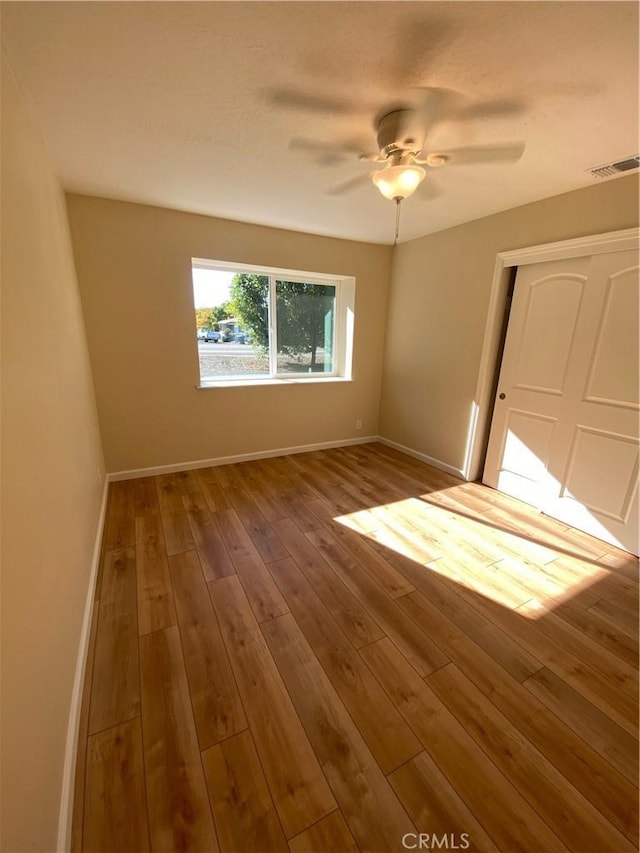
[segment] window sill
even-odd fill
[[[197,390],[207,390],[213,388],[245,387],[280,386],[295,384],[319,384],[348,383],[354,381],[351,378],[336,376],[327,377],[303,376],[292,378],[273,378],[257,379],[253,378],[221,380],[195,386]]]

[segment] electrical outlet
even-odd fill
[[[358,430],[362,429],[362,420],[358,418],[357,420],[356,418],[356,429]]]

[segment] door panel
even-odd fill
[[[566,386],[571,349],[589,267],[589,257],[525,266],[518,271],[505,343],[499,383],[483,478],[485,483],[541,508],[558,493],[558,481],[551,476],[550,456],[556,443]],[[532,441],[533,424],[524,425],[523,414],[540,419]],[[537,473],[533,475],[532,454],[538,459]],[[508,446],[510,452],[507,460],[504,453]],[[543,445],[543,432],[549,444]]]
[[[566,477],[561,486],[560,497],[577,501],[593,511],[623,523],[627,521],[633,487],[637,476],[638,448],[636,441],[631,436],[623,436],[582,426],[577,426],[572,450],[570,454]]]
[[[638,336],[637,332],[639,308],[638,267],[624,270],[607,278],[604,308],[593,354],[593,362],[589,374],[585,396],[586,401],[638,409],[639,369]]]
[[[547,466],[556,419],[538,413],[509,409],[507,416],[506,428],[503,436],[502,461],[497,488],[534,505],[541,505],[544,501],[544,493],[547,488],[546,477]]]
[[[582,276],[557,276],[553,275],[533,282],[529,287],[527,303],[522,320],[522,338],[519,349],[517,366],[514,378],[516,388],[560,395],[563,391],[572,339],[566,331],[575,328],[585,280]],[[540,347],[540,339],[546,340],[547,346]]]
[[[506,340],[484,474],[486,483],[519,498],[572,525],[633,552],[638,553],[638,274],[637,253],[629,251],[529,265],[518,271]]]

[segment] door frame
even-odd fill
[[[638,250],[640,246],[640,227],[628,229],[533,246],[497,253],[495,263],[475,394],[472,420],[462,474],[466,480],[477,480],[482,476],[494,402],[496,372],[502,360],[501,341],[505,311],[513,267],[548,261],[629,250]]]

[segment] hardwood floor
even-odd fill
[[[487,488],[462,481],[377,443],[112,483],[83,700],[74,807],[72,850],[126,853],[150,850],[237,853],[343,853],[441,849],[621,853],[638,849],[638,560]]]

